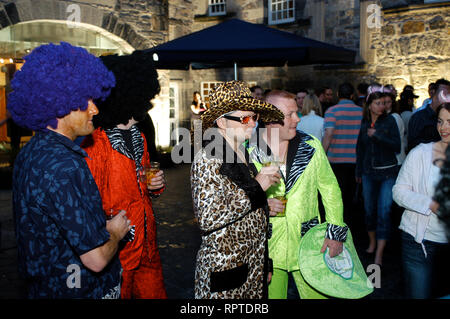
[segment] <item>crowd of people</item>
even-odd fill
[[[331,295],[307,279],[303,271],[306,267],[316,273],[322,284],[337,287],[360,287],[363,296],[369,294],[365,276],[360,276],[358,257],[354,255],[351,231],[356,213],[352,203],[357,184],[362,184],[368,245],[366,252],[374,255],[373,263],[382,266],[384,250],[392,234],[391,207],[394,201],[405,210],[399,227],[402,233],[402,258],[405,280],[405,296],[412,298],[442,297],[441,287],[449,288],[444,260],[448,251],[448,172],[450,132],[450,82],[441,78],[430,86],[430,98],[421,109],[413,113],[415,95],[412,86],[405,87],[398,102],[394,86],[359,84],[356,91],[350,83],[340,83],[337,94],[339,101],[333,103],[333,90],[326,86],[315,92],[301,88],[296,94],[281,90],[264,90],[260,87],[249,88],[243,81],[230,81],[215,86],[210,93],[207,108],[196,91],[191,109],[203,132],[202,148],[194,157],[190,176],[194,214],[201,232],[202,242],[196,258],[195,297],[205,299],[283,299],[287,298],[288,278],[292,275],[301,299],[323,299],[342,295]],[[7,107],[12,119],[20,126],[37,132],[16,157],[13,174],[13,203],[20,273],[26,278],[29,298],[167,298],[158,248],[152,199],[161,195],[166,188],[164,172],[160,169],[152,178],[145,174],[154,160],[143,127],[152,106],[150,102],[160,91],[157,73],[150,58],[139,52],[124,56],[111,55],[97,58],[82,48],[63,43],[41,45],[24,58],[26,62],[13,78]],[[306,260],[300,252],[309,249],[305,243],[322,224],[325,229],[312,239],[317,245]]]
[[[344,221],[351,229],[358,226],[356,222],[358,211],[354,204],[355,189],[361,187],[365,213],[365,223],[369,244],[365,252],[374,257],[373,262],[381,266],[383,262],[383,253],[394,229],[399,228],[401,232],[402,262],[405,286],[405,296],[411,298],[430,298],[445,294],[449,278],[442,267],[444,256],[448,255],[449,250],[444,221],[438,218],[440,205],[433,199],[436,186],[441,178],[441,171],[449,138],[450,127],[448,106],[450,98],[450,82],[444,78],[429,84],[429,97],[416,109],[414,89],[411,85],[406,85],[397,100],[397,92],[392,85],[360,83],[355,90],[349,82],[339,85],[337,95],[339,101],[335,105],[329,106],[330,88],[324,87],[318,90],[299,89],[295,97],[300,119],[296,129],[320,140],[342,193]],[[399,225],[392,225],[393,202],[404,211]],[[264,99],[270,99],[270,93]]]

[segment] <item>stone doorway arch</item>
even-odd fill
[[[37,20],[56,21],[66,23],[74,23],[85,27],[89,26],[94,29],[101,29],[123,40],[135,49],[144,49],[152,46],[152,43],[137,32],[131,24],[117,17],[114,9],[116,1],[110,0],[99,0],[89,1],[86,5],[80,2],[49,0],[30,0],[0,1],[0,29],[20,23]]]
[[[70,43],[76,46],[83,47],[96,56],[107,54],[131,54],[135,49],[128,43],[119,37],[99,27],[84,23],[69,23],[59,20],[30,20],[32,21],[21,22],[7,27],[0,30],[0,58],[7,59],[12,58],[19,60],[37,46],[48,43],[53,43],[58,44],[62,41]]]

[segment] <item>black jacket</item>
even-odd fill
[[[356,148],[357,161],[356,162],[356,176],[360,178],[363,174],[368,175],[376,174],[377,175],[385,168],[393,167],[397,166],[397,162],[396,153],[399,153],[401,149],[401,142],[396,122],[393,116],[387,115],[381,115],[375,123],[376,132],[372,137],[368,137],[367,133],[371,123],[365,119],[362,120]]]
[[[441,139],[439,133],[437,129],[437,115],[435,111],[430,107],[432,106],[427,106],[425,109],[418,111],[412,115],[408,125],[408,145],[407,150],[408,152],[413,148],[421,143],[426,143],[439,141]]]

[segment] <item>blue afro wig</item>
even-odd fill
[[[25,63],[21,69],[16,72],[11,83],[12,91],[8,96],[8,103],[7,107],[14,121],[20,126],[37,131],[43,131],[48,126],[56,129],[58,124],[57,118],[61,118],[73,111],[87,109],[89,99],[105,99],[110,93],[111,88],[115,86],[115,79],[113,73],[104,66],[101,60],[82,48],[73,46],[61,41],[60,45],[48,44],[37,47],[30,54],[25,57]]]

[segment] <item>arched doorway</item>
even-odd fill
[[[0,57],[5,58],[20,58],[27,54],[34,48],[42,44],[51,43],[57,43],[64,41],[76,46],[84,47],[93,54],[98,56],[104,54],[128,54],[133,52],[134,48],[124,40],[113,34],[99,27],[84,23],[80,23],[57,20],[34,20],[16,24],[0,30]]]

